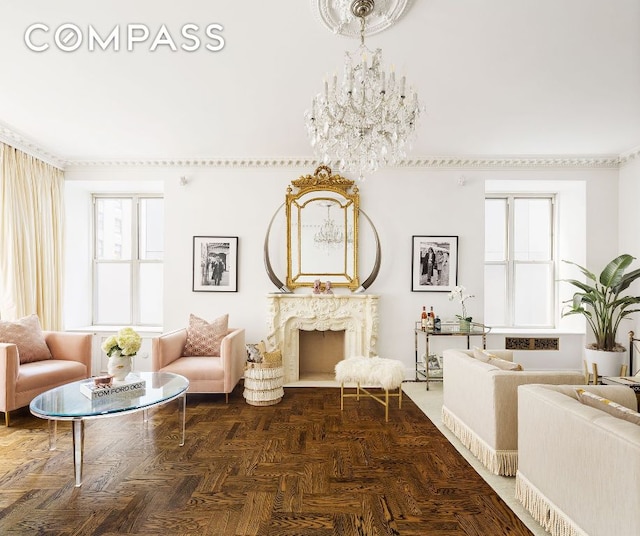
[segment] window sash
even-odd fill
[[[99,194],[93,194],[93,201],[94,214],[93,219],[93,294],[92,321],[94,325],[112,325],[161,326],[161,318],[155,322],[143,322],[141,317],[143,313],[141,305],[141,290],[143,286],[140,279],[140,273],[145,265],[163,265],[162,253],[155,255],[160,258],[142,259],[140,253],[139,241],[144,225],[141,218],[141,202],[147,199],[163,199],[162,195],[144,194],[125,194],[121,195]],[[99,243],[98,230],[100,216],[97,199],[124,199],[131,200],[131,214],[129,218],[130,224],[128,229],[122,229],[123,234],[126,230],[129,234],[131,253],[128,259],[105,259],[99,257],[101,244]],[[108,264],[123,264],[129,267],[127,281],[121,281],[122,286],[128,287],[128,303],[124,305],[125,311],[120,315],[107,318],[99,318],[104,315],[104,306],[101,311],[99,274]],[[118,282],[113,290],[117,292]],[[160,309],[159,317],[163,316]]]
[[[503,239],[506,246],[506,258],[502,260],[486,260],[485,254],[485,267],[504,267],[504,283],[493,281],[493,286],[485,282],[486,286],[504,287],[504,303],[502,315],[496,313],[500,311],[495,302],[487,303],[485,310],[486,322],[491,323],[491,315],[503,317],[503,322],[493,323],[494,327],[525,328],[555,328],[555,322],[556,293],[555,276],[556,271],[555,250],[555,196],[551,194],[526,194],[503,195],[494,194],[486,196],[486,200],[505,200],[504,216],[507,223],[504,228],[505,235]],[[537,199],[549,201],[549,222],[545,222],[545,227],[549,234],[547,246],[549,259],[544,260],[515,260],[514,244],[515,228],[515,200]],[[516,317],[518,313],[516,301],[517,284],[516,277],[517,268],[527,266],[547,266],[548,282],[546,288],[538,290],[536,296],[545,296],[546,303],[545,312],[546,321],[525,323],[518,323]],[[499,270],[489,270],[495,274]],[[488,272],[485,268],[485,280]],[[495,252],[491,256],[496,257]]]

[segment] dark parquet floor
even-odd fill
[[[74,488],[70,424],[59,424],[57,451],[48,451],[47,423],[21,410],[12,415],[12,427],[0,429],[0,534],[5,535],[207,535],[253,535],[270,536],[309,535],[433,535],[515,536],[531,534],[526,527],[460,455],[408,397],[403,398],[403,409],[391,408],[389,424],[384,422],[383,408],[371,399],[345,401],[345,412],[340,411],[339,390],[328,388],[288,388],[281,404],[258,408],[245,404],[240,384],[230,397],[228,406],[221,395],[189,395],[187,406],[187,435],[184,447],[178,445],[177,402],[152,410],[146,426],[139,414],[89,421],[86,425],[84,479],[81,488]]]

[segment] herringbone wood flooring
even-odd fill
[[[22,410],[12,415],[12,427],[0,429],[0,535],[53,535],[126,534],[149,535],[389,535],[529,535],[527,528],[457,452],[408,397],[399,411],[396,405],[390,411],[390,422],[385,424],[382,406],[369,399],[345,401],[345,412],[340,411],[339,390],[328,388],[288,388],[280,405],[256,408],[245,403],[240,384],[225,405],[222,395],[189,395],[187,407],[187,435],[185,447],[178,447],[177,406],[172,403],[153,411],[146,427],[140,414],[90,421],[86,425],[84,479],[82,487],[74,488],[70,425],[60,423],[57,451],[48,451],[47,423]]]

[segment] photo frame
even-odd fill
[[[458,248],[458,236],[413,235],[412,240],[412,292],[450,292],[457,284]]]
[[[192,292],[237,292],[238,288],[237,281],[238,259],[238,237],[226,236],[193,236],[193,266],[192,271],[193,280]]]

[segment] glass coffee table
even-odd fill
[[[72,421],[75,483],[76,488],[81,486],[84,442],[84,424],[86,420],[122,415],[142,411],[145,423],[147,419],[147,409],[181,398],[179,405],[181,433],[179,446],[183,446],[185,441],[186,392],[189,386],[188,379],[180,375],[164,372],[134,372],[127,377],[136,376],[145,381],[145,390],[141,393],[109,396],[92,400],[81,392],[80,385],[89,380],[82,380],[54,388],[39,395],[30,402],[30,410],[33,415],[49,420],[49,449],[55,451],[57,421]]]

